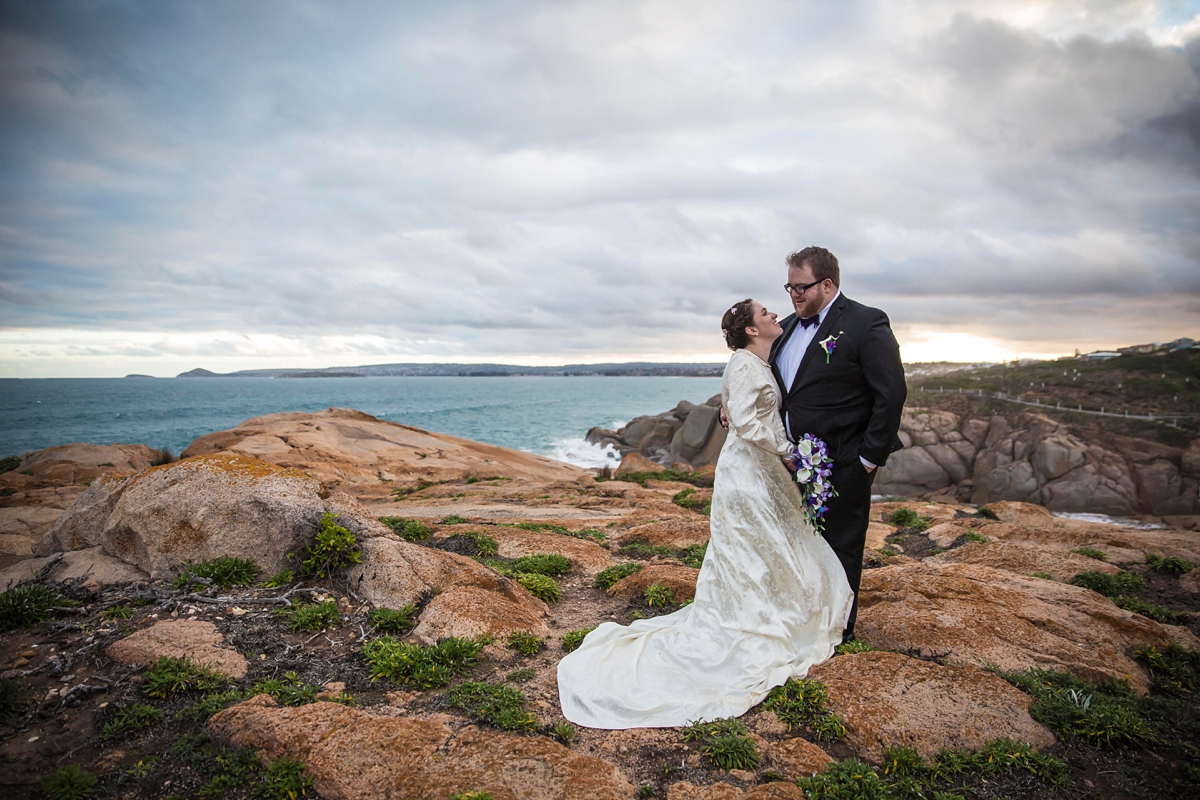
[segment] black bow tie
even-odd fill
[[[816,327],[819,323],[819,315],[818,315],[807,318],[800,318],[798,321],[802,329],[806,329],[810,327]]]

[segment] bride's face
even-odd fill
[[[754,338],[772,342],[782,334],[782,328],[777,321],[777,314],[770,312],[756,301],[752,301],[753,315],[753,326],[758,334],[751,333]]]

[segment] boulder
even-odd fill
[[[498,542],[498,555],[507,558],[516,558],[536,553],[550,553],[562,555],[572,562],[573,568],[585,575],[592,576],[611,565],[609,550],[593,541],[547,531],[533,531],[501,525],[487,527],[486,533]]]
[[[976,564],[1028,576],[1040,572],[1048,574],[1056,581],[1066,582],[1079,573],[1093,571],[1114,574],[1121,571],[1116,565],[1071,552],[1067,549],[996,540],[985,542],[972,542],[929,558],[928,562]]]
[[[692,463],[697,468],[716,464],[719,458],[720,453],[727,439],[728,431],[719,425],[715,425],[707,441],[692,459]]]
[[[285,757],[303,761],[319,795],[330,800],[370,800],[401,797],[416,800],[442,800],[457,793],[488,792],[497,800],[573,800],[580,797],[601,800],[626,800],[636,794],[636,789],[616,767],[592,756],[577,753],[545,736],[521,736],[468,726],[456,732],[439,720],[376,715],[331,702],[319,702],[292,708],[280,708],[272,698],[261,695],[217,713],[208,722],[208,732],[254,750],[268,762]]]
[[[111,474],[102,476],[93,482],[66,511],[61,514],[32,551],[37,555],[49,555],[55,552],[95,547],[101,544],[104,528],[122,493],[132,476]]]
[[[1056,743],[1052,733],[1029,716],[1028,709],[1032,698],[993,674],[974,666],[945,666],[889,652],[867,652],[833,658],[811,669],[809,677],[825,684],[830,709],[842,715],[848,732],[843,741],[861,758],[877,765],[882,763],[885,750],[900,746],[912,747],[925,757],[933,757],[943,748],[979,750],[994,738],[1005,737],[1028,743],[1039,751]]]
[[[223,636],[212,622],[189,619],[160,620],[110,645],[106,652],[109,657],[126,664],[148,667],[162,657],[187,659],[238,680],[246,676],[249,664],[242,655],[226,644]]]
[[[141,444],[122,444],[100,445],[84,443],[70,443],[24,454],[16,472],[29,473],[40,482],[58,485],[87,484],[104,474],[137,472],[148,468],[162,457],[162,453]]]
[[[85,586],[97,588],[112,585],[148,581],[150,577],[137,567],[105,554],[101,546],[61,553],[47,574],[47,579],[58,582],[79,581]],[[0,571],[0,590],[31,579],[56,556],[26,559]]]
[[[662,465],[652,461],[643,455],[637,452],[632,452],[624,457],[614,473],[614,477],[620,478],[630,474],[645,472],[659,472],[665,469]]]
[[[710,537],[710,525],[709,518],[693,513],[690,517],[671,519],[635,526],[613,536],[614,542],[619,544],[634,541],[643,541],[652,545],[664,546],[676,549],[707,542]]]
[[[1013,501],[999,501],[981,507],[981,511],[993,517],[999,521],[1017,525],[1036,526],[1047,526],[1052,524],[1055,518],[1047,509],[1039,505]]]
[[[607,595],[624,599],[640,598],[650,586],[656,584],[665,586],[672,590],[674,602],[681,603],[694,597],[699,570],[675,564],[655,564],[651,563],[641,570],[620,580],[607,591]]]
[[[770,745],[768,762],[772,768],[789,778],[808,777],[824,771],[835,760],[821,748],[800,737],[796,737],[774,742]]]
[[[1141,644],[1161,646],[1176,636],[1156,622],[1116,607],[1110,600],[1090,590],[975,564],[924,562],[865,571],[862,578],[857,636],[876,647],[941,658],[950,663],[998,666],[1007,670],[1048,669],[1069,671],[1084,680],[1129,679],[1132,688],[1144,694],[1150,687],[1149,675],[1128,653]]]
[[[718,421],[719,409],[705,405],[694,407],[682,427],[682,440],[685,455],[691,455],[703,448]]]
[[[362,544],[362,562],[348,569],[347,580],[359,596],[377,606],[396,609],[432,598],[423,610],[414,636],[426,644],[450,636],[503,635],[513,631],[530,631],[540,636],[549,636],[547,607],[519,584],[467,557],[410,543],[391,535],[366,539]]]

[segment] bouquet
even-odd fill
[[[832,460],[828,455],[826,442],[809,434],[805,434],[797,444],[792,453],[797,463],[797,469],[794,476],[799,486],[809,521],[819,534],[823,529],[822,519],[828,509],[827,501],[838,494],[830,481],[832,469]]]

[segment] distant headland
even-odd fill
[[[247,370],[221,374],[200,367],[180,374],[177,378],[338,378],[387,376],[442,377],[586,376],[722,377],[725,363],[676,363],[632,362],[613,364],[581,364],[545,367],[538,367],[498,364],[427,364],[403,363],[317,369],[269,369]]]

